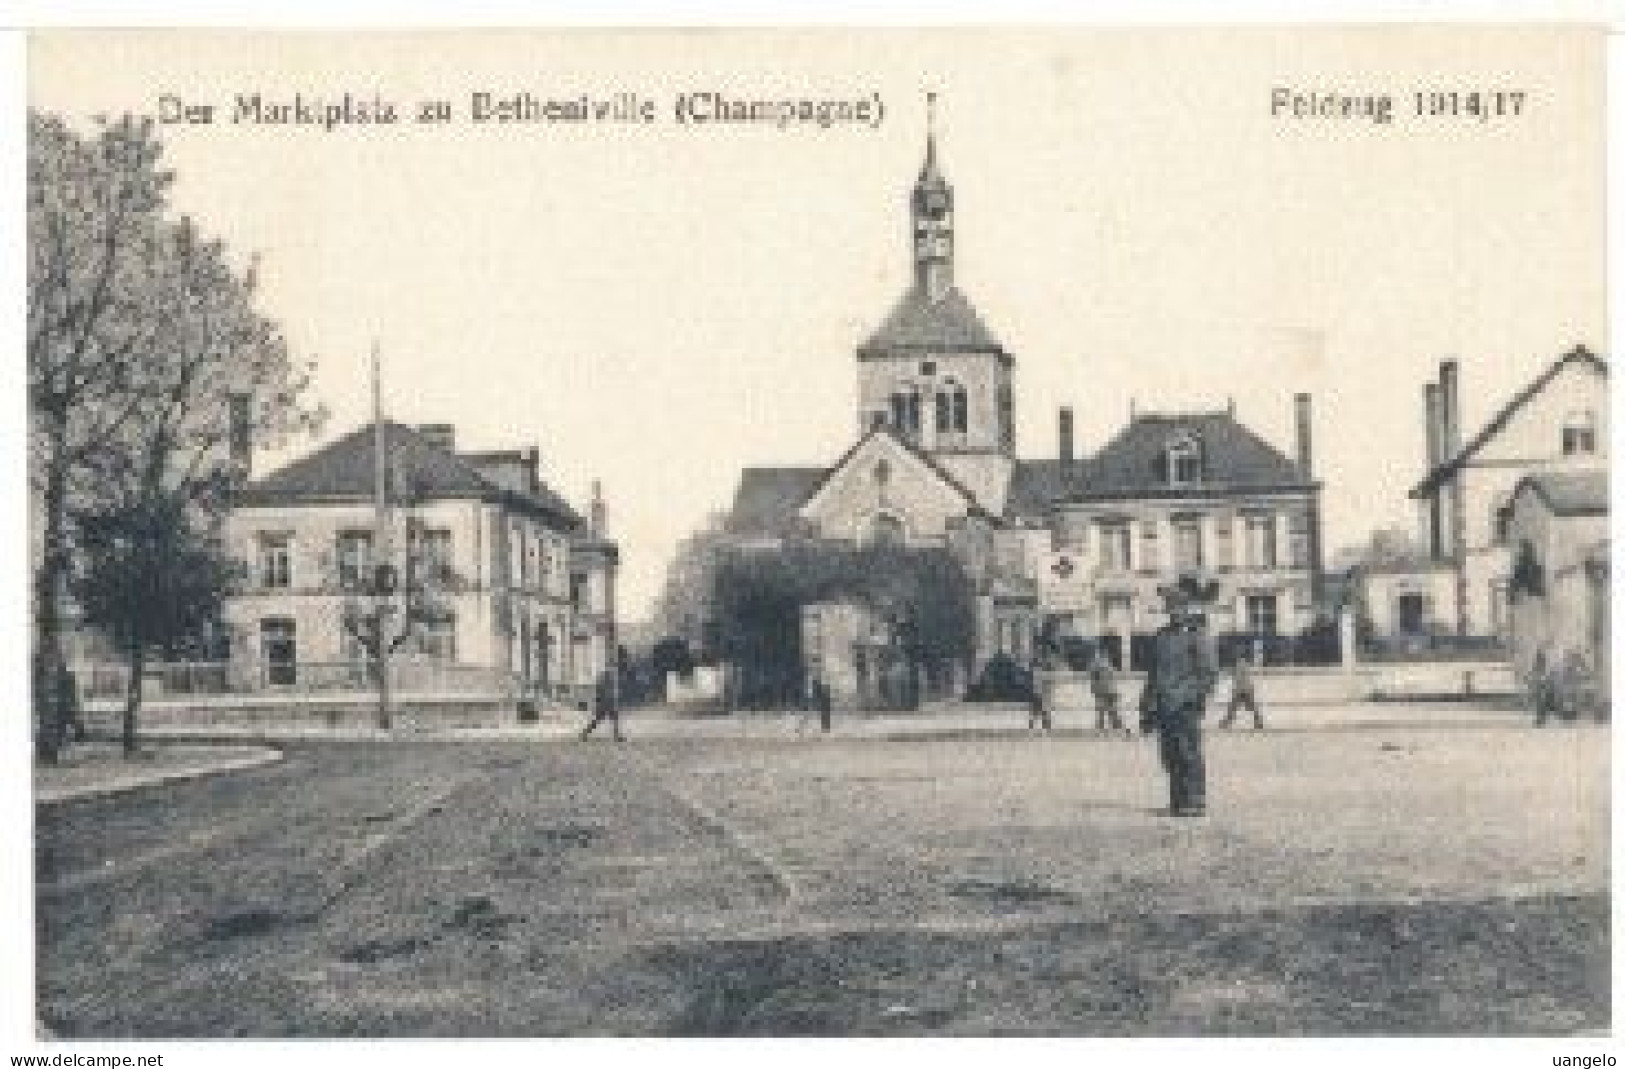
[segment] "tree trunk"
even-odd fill
[[[62,709],[57,681],[65,667],[59,597],[68,573],[68,559],[64,545],[67,490],[67,473],[61,460],[66,434],[66,419],[53,414],[50,419],[50,443],[41,508],[43,554],[34,585],[35,642],[33,703],[35,711],[35,758],[46,764],[54,764],[65,742],[66,710]]]
[[[142,694],[145,659],[145,650],[142,644],[136,643],[129,650],[128,662],[130,671],[122,719],[122,743],[123,755],[127,758],[135,757],[138,749],[138,718]]]

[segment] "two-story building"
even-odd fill
[[[589,683],[614,657],[614,578],[619,554],[605,533],[603,500],[598,496],[585,520],[541,479],[537,449],[458,453],[450,425],[409,426],[388,422],[364,427],[241,488],[226,526],[230,549],[243,566],[241,583],[225,608],[236,686],[251,689],[344,689],[368,684],[370,623],[382,601],[385,633],[402,690],[475,692],[497,697],[562,698]],[[381,438],[385,460],[386,508],[379,522],[376,460]],[[392,591],[381,595],[375,582],[380,564],[390,566]]]
[[[1548,470],[1607,467],[1608,455],[1607,362],[1581,346],[1562,355],[1493,414],[1475,436],[1462,443],[1459,362],[1443,360],[1437,381],[1423,387],[1428,470],[1409,495],[1418,503],[1420,532],[1430,560],[1414,569],[1390,569],[1367,580],[1366,601],[1383,609],[1373,613],[1373,621],[1391,621],[1395,634],[1437,630],[1460,636],[1507,637],[1511,552],[1498,535],[1497,519],[1521,479]]]

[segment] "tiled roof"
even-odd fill
[[[569,529],[581,528],[581,517],[558,495],[544,484],[531,494],[507,490],[485,476],[469,461],[436,445],[411,428],[391,421],[384,424],[385,449],[390,461],[391,493],[404,493],[418,500],[466,499],[503,501],[546,515]],[[243,506],[281,506],[373,500],[375,474],[375,426],[368,423],[315,452],[249,483],[236,499]]]
[[[1428,473],[1410,492],[1409,496],[1415,500],[1429,496],[1478,452],[1490,440],[1504,428],[1514,415],[1539,393],[1569,364],[1576,363],[1590,366],[1603,375],[1608,373],[1607,362],[1581,345],[1560,357],[1524,389],[1514,395],[1458,453]]]
[[[1545,503],[1552,513],[1559,516],[1606,515],[1609,510],[1609,480],[1607,471],[1602,469],[1560,470],[1536,472],[1522,478],[1512,496],[1513,501],[1524,487],[1530,487]]]
[[[742,471],[734,502],[727,521],[728,532],[739,535],[781,535],[824,478],[827,469],[819,467],[748,467]]]
[[[932,300],[924,288],[916,286],[907,291],[876,332],[858,349],[859,355],[881,355],[894,350],[1003,352],[1003,346],[990,332],[962,292],[956,288],[950,289],[938,299]]]
[[[1314,483],[1303,477],[1294,461],[1224,412],[1171,415],[1144,414],[1137,416],[1082,468],[1081,475],[1063,494],[1071,500],[1097,500],[1202,495],[1310,488]],[[1193,486],[1170,486],[1162,469],[1163,450],[1180,435],[1191,435],[1199,443],[1202,455],[1202,479]]]

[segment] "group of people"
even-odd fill
[[[1162,590],[1170,621],[1155,635],[1139,705],[1141,732],[1158,734],[1160,759],[1170,779],[1170,814],[1185,817],[1205,814],[1205,768],[1201,744],[1201,723],[1220,670],[1214,641],[1206,628],[1201,607],[1212,599],[1213,591],[1191,579]],[[1102,650],[1097,650],[1087,671],[1095,705],[1097,730],[1133,734],[1122,718],[1117,670]],[[1231,668],[1229,704],[1219,727],[1230,728],[1243,708],[1251,713],[1255,729],[1265,726],[1253,673],[1253,656],[1238,655]],[[1047,698],[1035,672],[1030,692],[1028,728],[1050,729],[1053,721]]]

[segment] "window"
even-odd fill
[[[259,540],[259,557],[261,584],[265,589],[288,589],[291,585],[291,536],[286,534],[263,534]]]
[[[371,531],[361,530],[340,531],[337,537],[336,552],[339,586],[346,591],[366,590],[369,584],[368,574],[372,559],[373,535]]]
[[[1218,568],[1227,569],[1234,566],[1233,530],[1231,516],[1218,516],[1215,525],[1215,563]]]
[[[1255,594],[1246,596],[1247,629],[1250,633],[1256,635],[1275,635],[1277,631],[1277,596],[1273,594]]]
[[[952,429],[952,399],[950,393],[943,391],[935,394],[935,412],[936,416],[935,425],[938,433],[949,433]]]
[[[1158,525],[1155,521],[1146,521],[1141,524],[1141,552],[1139,566],[1141,570],[1157,570],[1160,566],[1159,536]]]
[[[432,581],[440,581],[451,566],[451,533],[448,529],[432,528],[420,530],[416,551],[418,559],[423,568],[423,578]]]
[[[1297,569],[1305,569],[1310,567],[1310,529],[1309,516],[1306,511],[1296,511],[1289,516],[1289,553],[1290,567]]]
[[[915,390],[907,393],[901,392],[893,393],[890,398],[893,429],[901,433],[918,434],[921,427],[922,405],[920,392]]]
[[[581,612],[586,609],[586,597],[587,575],[580,573],[570,575],[570,602],[573,611]]]
[[[1179,571],[1197,570],[1204,566],[1201,524],[1198,517],[1178,517],[1173,522],[1174,566]]]
[[[886,514],[877,514],[870,525],[869,540],[871,544],[890,546],[902,545],[906,541],[905,529],[900,519]]]
[[[419,647],[424,656],[428,659],[450,663],[456,661],[455,624],[455,615],[449,612],[424,621],[420,624]]]
[[[1201,480],[1201,457],[1199,445],[1194,439],[1187,437],[1178,439],[1169,445],[1165,452],[1164,462],[1167,480],[1171,485],[1189,485]]]
[[[1103,568],[1109,571],[1125,571],[1129,569],[1131,552],[1129,527],[1126,521],[1104,521],[1099,526],[1101,559]]]
[[[1589,409],[1569,413],[1563,425],[1561,443],[1563,456],[1588,455],[1596,452],[1596,426],[1595,413]]]
[[[1245,563],[1247,567],[1255,569],[1272,569],[1276,567],[1276,542],[1274,517],[1269,514],[1255,514],[1245,517],[1246,539],[1246,552]]]
[[[920,366],[920,375],[927,377],[935,375],[936,371],[936,365],[934,361],[927,360],[922,362]]]
[[[952,393],[952,422],[954,431],[960,433],[968,432],[968,394],[963,386],[955,384]]]

